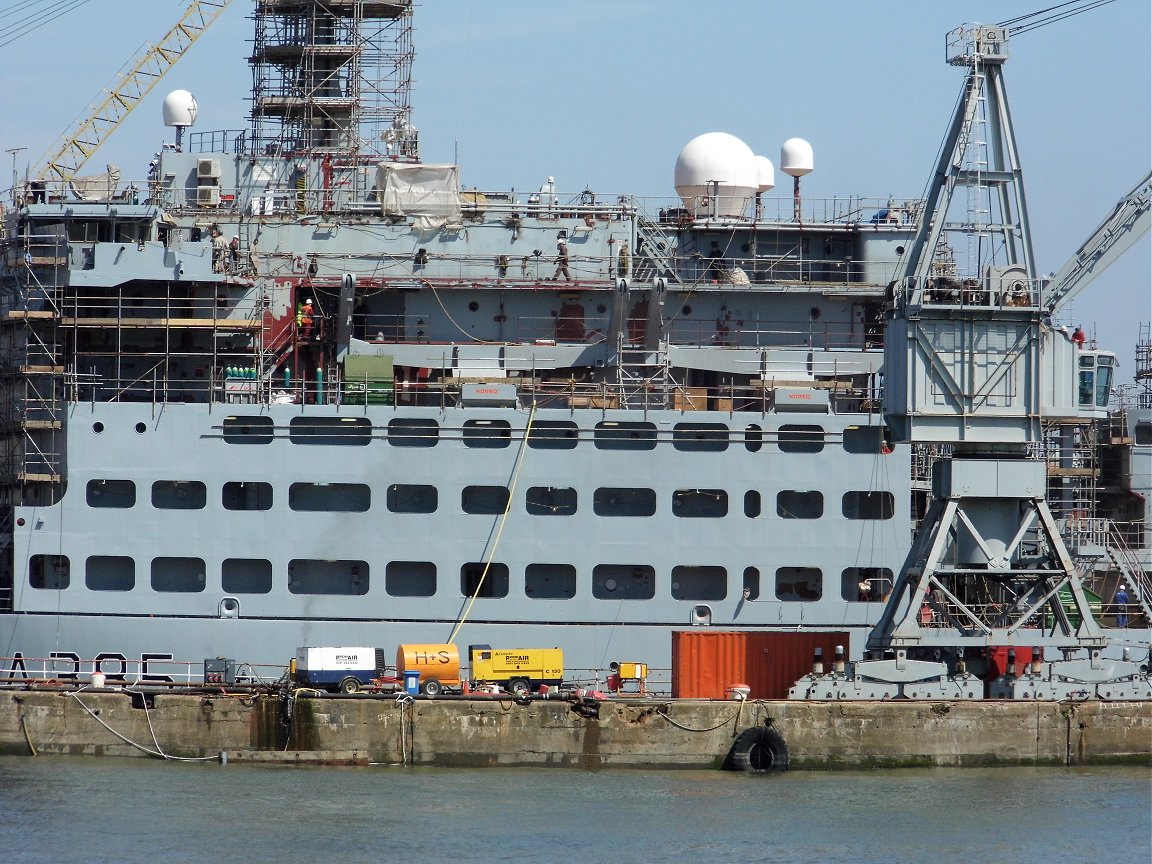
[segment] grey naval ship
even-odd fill
[[[1115,354],[1058,329],[1049,317],[1082,270],[1052,283],[984,260],[969,274],[946,239],[925,252],[916,235],[932,216],[924,198],[802,200],[798,181],[812,166],[811,146],[789,139],[775,165],[730,134],[706,131],[685,145],[674,168],[677,197],[660,202],[534,182],[531,193],[461,187],[457,165],[421,163],[409,96],[413,4],[404,0],[258,0],[253,7],[251,118],[244,130],[195,132],[196,100],[179,89],[164,99],[164,122],[176,131],[134,181],[117,173],[79,177],[64,151],[6,201],[0,256],[3,450],[0,465],[0,678],[109,676],[148,681],[196,679],[204,658],[229,657],[274,677],[300,646],[441,643],[563,647],[570,674],[596,676],[621,657],[667,671],[677,631],[846,631],[849,658],[862,658],[930,502],[929,466],[950,457],[947,441],[905,435],[884,413],[885,334],[896,276],[916,248],[931,258],[932,296],[942,305],[1046,307],[1033,332],[1054,350],[1044,384],[1055,395],[1032,460],[1046,467],[1048,503],[1076,560],[1100,628],[1126,644],[1147,645],[1149,484],[1152,468],[1152,399],[1115,402]],[[791,195],[769,198],[777,170],[793,179]],[[1124,206],[1146,220],[1147,187]],[[224,3],[195,3],[202,18]],[[1131,602],[1112,603],[1122,584]]]

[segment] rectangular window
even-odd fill
[[[717,601],[725,599],[727,592],[727,576],[725,568],[717,566],[677,566],[672,569],[671,592],[673,599],[696,601]]]
[[[597,449],[618,450],[650,450],[656,448],[656,425],[650,422],[634,421],[623,422],[611,421],[602,421],[596,424],[594,432],[594,444]]]
[[[222,587],[224,592],[231,594],[266,594],[271,592],[273,582],[272,563],[262,559],[229,558],[222,561]]]
[[[461,491],[461,505],[463,512],[470,514],[489,515],[496,515],[503,514],[508,507],[509,497],[509,490],[502,486],[468,486]]]
[[[842,511],[845,519],[862,520],[883,520],[892,518],[894,514],[894,496],[890,492],[872,491],[851,491],[844,494],[842,501]]]
[[[760,595],[760,574],[758,569],[754,567],[748,567],[744,569],[743,578],[743,598],[752,601],[759,599]]]
[[[288,584],[290,593],[301,595],[321,595],[362,596],[368,592],[369,582],[369,567],[366,562],[357,560],[327,560],[295,559],[289,562],[289,573]]]
[[[679,423],[674,425],[672,437],[673,445],[676,450],[688,452],[722,452],[727,449],[729,442],[729,430],[726,425],[717,423]]]
[[[777,514],[780,518],[789,519],[816,519],[821,517],[823,513],[823,497],[822,493],[815,491],[781,490],[777,496]]]
[[[820,453],[824,446],[824,431],[822,427],[817,425],[786,424],[779,426],[777,442],[780,450],[787,453]]]
[[[155,592],[196,593],[205,590],[205,567],[203,559],[187,557],[159,557],[153,559],[151,565],[151,587]]]
[[[391,484],[387,490],[387,508],[390,512],[405,513],[418,513],[425,514],[436,512],[438,505],[438,492],[436,486],[416,484]]]
[[[775,592],[777,599],[784,601],[803,601],[810,602],[819,600],[822,595],[822,573],[818,568],[808,567],[781,567],[776,570],[776,588]]]
[[[204,483],[197,481],[156,481],[152,487],[152,506],[158,509],[170,509],[185,510],[204,509],[206,501],[206,488]]]
[[[602,564],[594,567],[592,580],[593,596],[598,599],[615,600],[639,600],[652,599],[655,595],[655,569],[648,565]]]
[[[273,499],[273,490],[270,484],[263,482],[253,482],[241,481],[225,483],[222,488],[222,504],[225,509],[236,511],[263,511],[268,510],[272,507]]]
[[[289,436],[293,444],[314,445],[367,445],[372,437],[372,422],[366,417],[314,417],[307,416],[293,418],[290,423]]]
[[[528,447],[535,449],[572,449],[576,447],[578,442],[579,429],[576,423],[568,421],[537,421],[532,424],[528,438]]]
[[[391,561],[386,566],[386,591],[390,596],[401,597],[430,597],[435,595],[437,576],[436,565],[430,562],[408,561]]]
[[[439,427],[436,421],[431,419],[411,418],[395,418],[388,422],[388,443],[393,446],[416,447],[432,447],[437,444],[439,433]]]
[[[842,570],[841,595],[844,600],[862,602],[880,602],[886,599],[893,587],[893,571],[883,567],[849,567]]]
[[[568,564],[547,564],[539,563],[528,565],[525,572],[525,594],[529,597],[537,599],[570,599],[575,597],[577,576],[575,567]]]
[[[85,575],[85,585],[90,591],[131,591],[134,586],[134,559],[126,556],[91,556],[86,560]]]
[[[577,494],[575,489],[560,487],[530,487],[527,491],[525,500],[526,510],[531,515],[547,515],[566,516],[575,514],[577,509]]]
[[[310,512],[367,512],[370,506],[370,487],[365,484],[326,483],[292,483],[289,492],[289,506],[293,511]]]
[[[478,419],[465,421],[462,432],[464,445],[471,448],[501,448],[508,447],[511,442],[511,430],[509,422],[504,420],[498,420]]]
[[[656,508],[656,492],[650,489],[617,488],[605,487],[595,490],[593,500],[593,510],[596,515],[611,517],[646,517],[654,515]]]
[[[233,444],[267,444],[273,440],[274,424],[270,417],[259,415],[235,416],[226,417],[223,422],[223,438],[226,443]]]
[[[29,585],[34,589],[57,590],[66,589],[70,583],[70,564],[68,556],[35,554],[29,560]]]
[[[508,596],[509,586],[509,571],[507,565],[493,562],[487,565],[481,562],[470,562],[463,565],[460,572],[462,594],[467,597],[475,596],[479,598],[502,598]]]
[[[136,489],[134,481],[109,479],[95,479],[88,482],[86,489],[86,501],[89,507],[112,508],[130,508],[134,506],[136,499]]]
[[[744,501],[744,512],[746,517],[751,518],[756,518],[760,516],[762,505],[760,492],[756,490],[749,490],[745,492]]]
[[[728,496],[726,491],[721,489],[690,489],[674,491],[672,501],[672,511],[675,516],[685,518],[717,518],[726,516],[728,511]]]

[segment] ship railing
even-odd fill
[[[136,179],[131,180],[125,179],[117,172],[84,177],[75,177],[67,180],[51,179],[33,180],[15,187],[14,200],[16,206],[26,206],[61,204],[90,204],[111,207],[117,205],[133,205],[145,203],[149,181]]]
[[[697,226],[750,223],[768,224],[826,224],[891,226],[913,229],[923,210],[924,199],[901,199],[857,196],[801,199],[800,222],[796,220],[795,200],[792,195],[750,196],[740,199],[729,199],[728,203],[744,204],[738,216],[717,216],[710,196],[702,196],[685,201],[679,198],[641,196],[634,199],[642,211],[659,224],[671,227],[693,225]]]

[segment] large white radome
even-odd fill
[[[710,211],[719,216],[740,216],[746,211],[748,200],[757,192],[759,185],[759,168],[754,153],[741,139],[724,132],[710,132],[694,138],[682,149],[675,166],[675,187],[685,206],[691,209],[699,208],[702,199],[715,195],[719,199],[710,205]]]

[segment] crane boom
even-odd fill
[[[49,153],[42,162],[43,167],[36,172],[38,177],[49,180],[64,181],[71,179],[93,153],[150,91],[169,69],[230,4],[233,0],[192,0],[180,19],[156,45],[146,45],[129,70],[122,75],[111,89],[106,91],[88,115],[76,124]]]
[[[1046,303],[1049,309],[1055,311],[1071,300],[1143,235],[1152,223],[1152,170],[1132,190],[1119,201],[1106,219],[1099,225],[1088,239],[1051,279],[1044,293]]]

